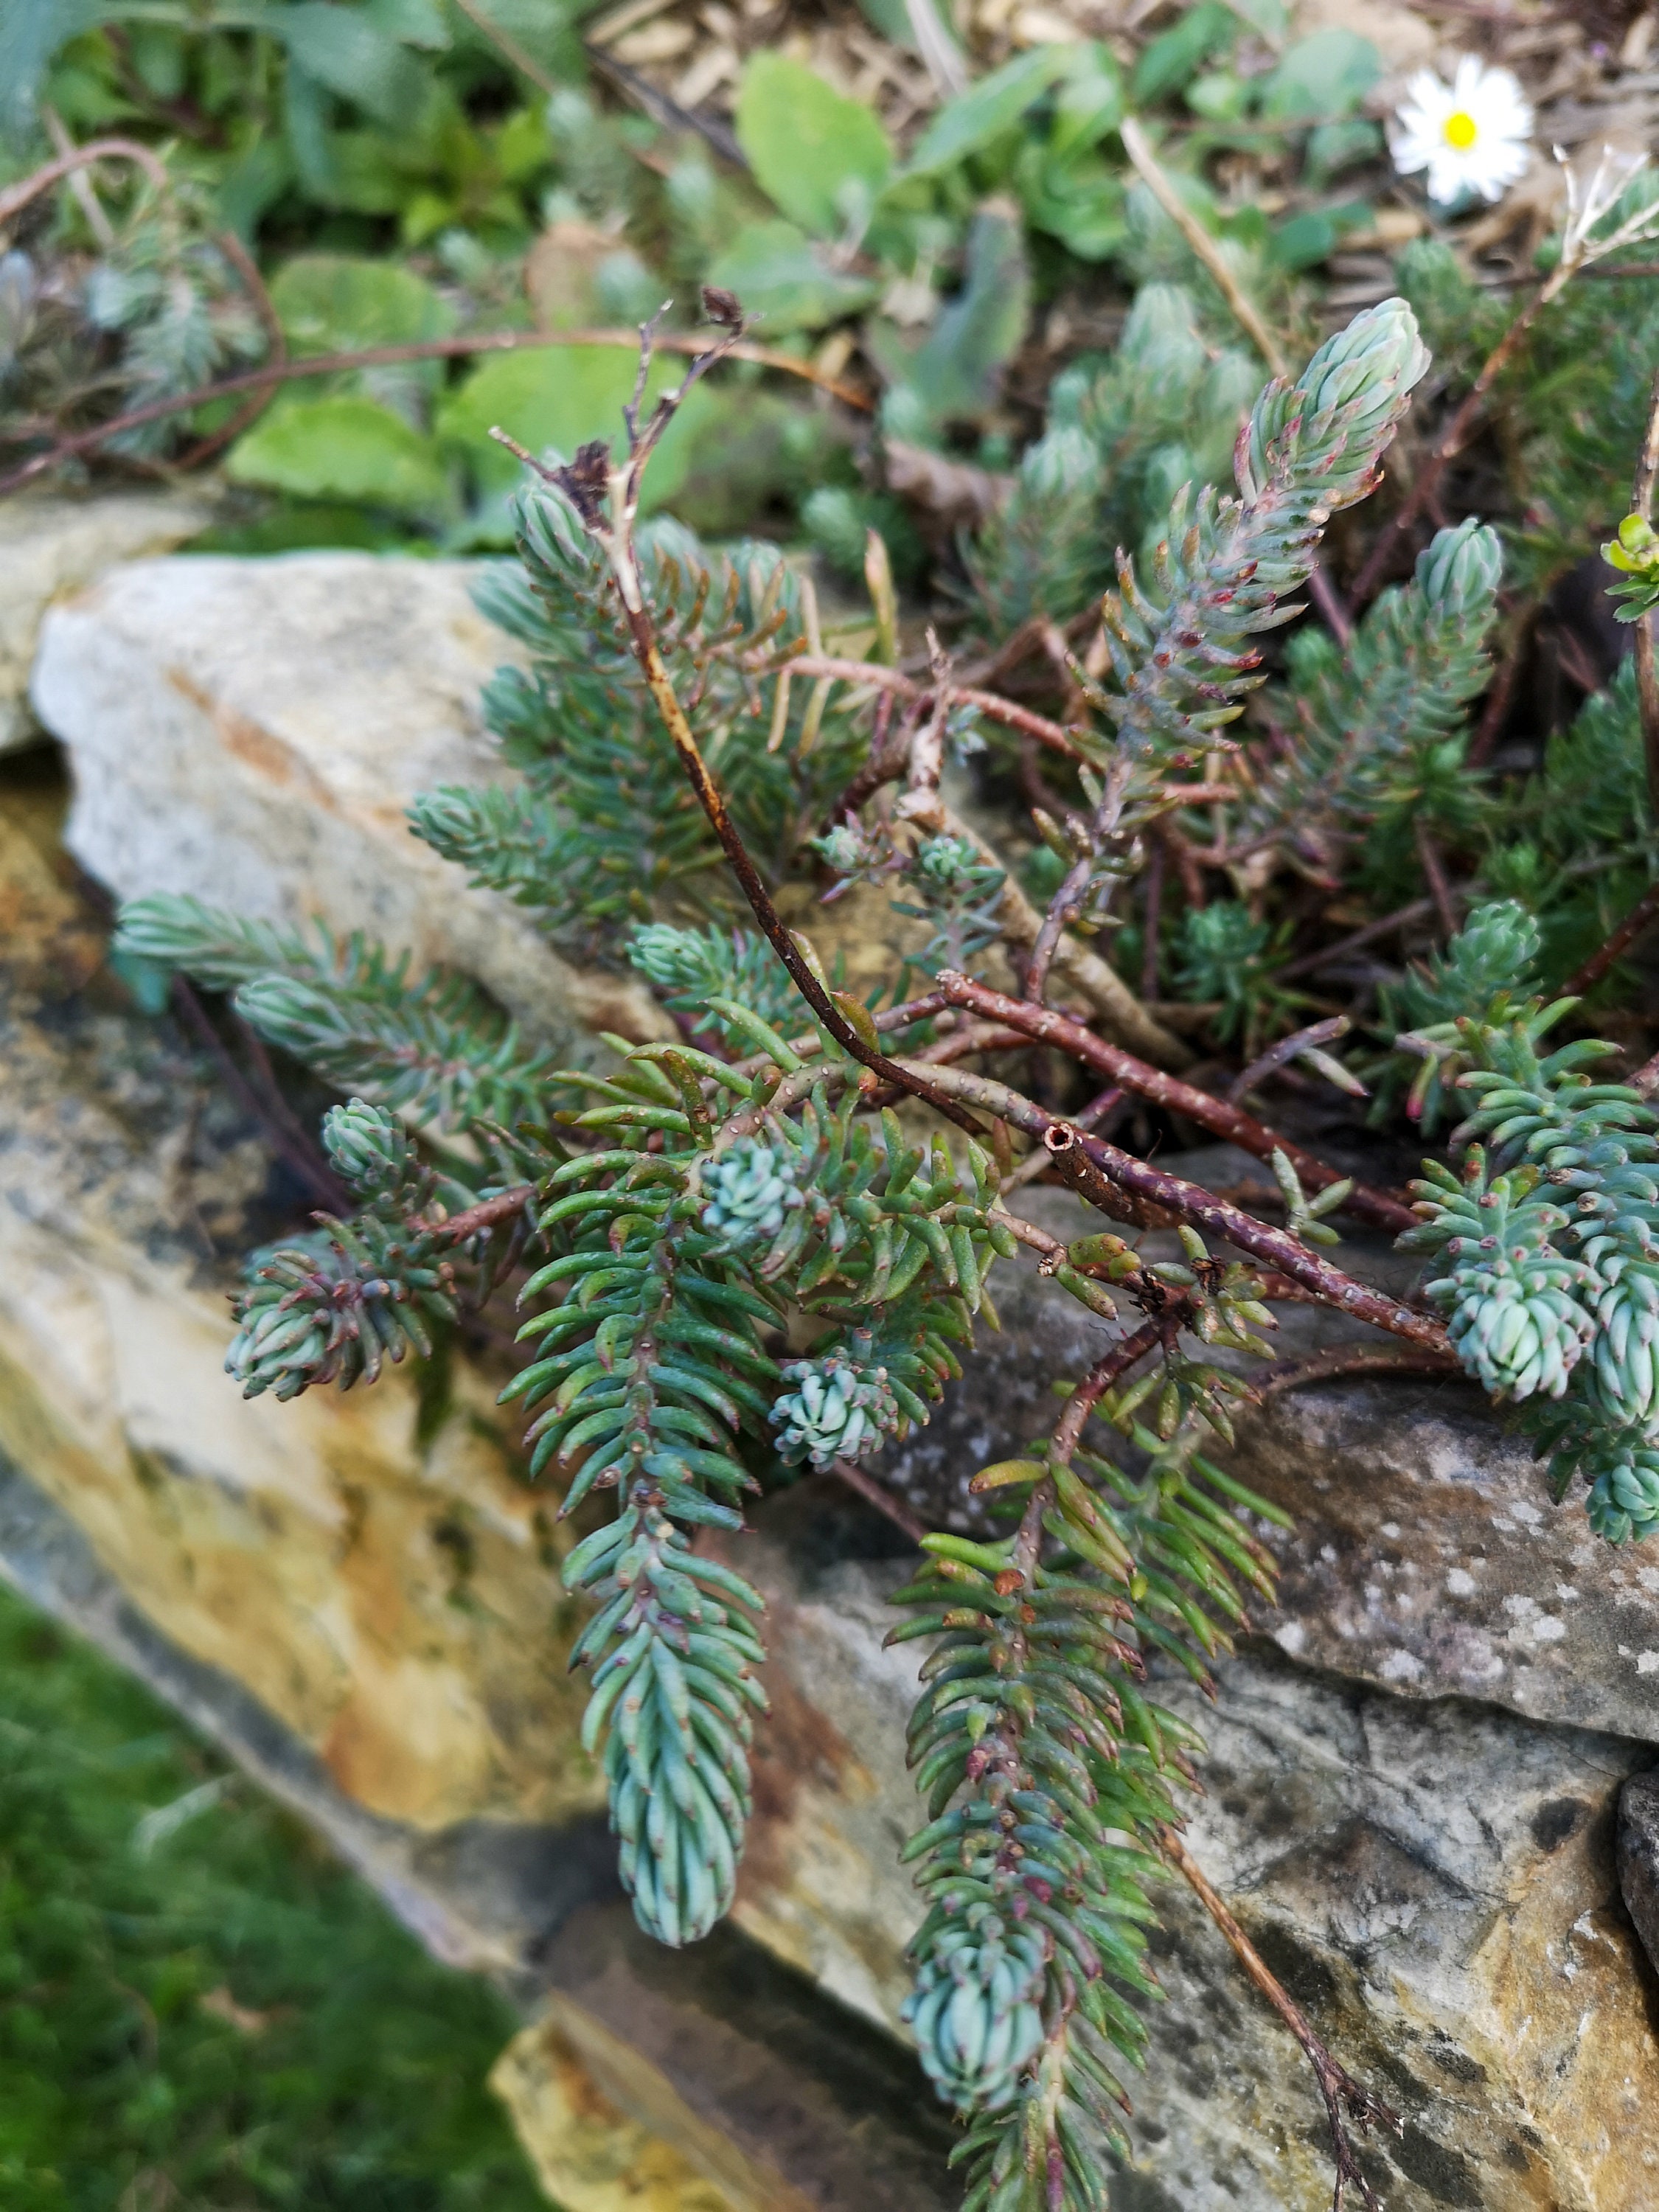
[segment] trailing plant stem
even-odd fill
[[[1442,1352],[1449,1348],[1443,1325],[1347,1275],[1316,1255],[1295,1237],[1264,1224],[1202,1188],[1157,1168],[1080,1129],[998,1081],[956,1068],[932,1070],[940,1088],[1037,1136],[1050,1152],[1056,1172],[1091,1204],[1116,1218],[1125,1218],[1125,1203],[1138,1200],[1221,1237],[1314,1293],[1322,1301],[1407,1341]]]
[[[1062,1014],[1014,999],[952,970],[939,977],[939,991],[954,1004],[1026,1033],[1036,1041],[1053,1044],[1106,1075],[1124,1088],[1187,1118],[1267,1162],[1276,1150],[1286,1154],[1306,1188],[1316,1193],[1345,1179],[1334,1170],[1234,1105],[1149,1065]],[[1345,1203],[1346,1212],[1396,1235],[1416,1225],[1417,1217],[1403,1203],[1358,1182]]]

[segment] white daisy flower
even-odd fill
[[[1401,174],[1427,171],[1426,189],[1431,201],[1448,206],[1471,191],[1492,203],[1527,170],[1533,112],[1516,77],[1507,70],[1486,67],[1474,55],[1460,58],[1449,88],[1432,70],[1420,70],[1410,80],[1390,143],[1394,163]]]

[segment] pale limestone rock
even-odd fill
[[[511,1419],[495,1407],[493,1382],[458,1359],[447,1399],[428,1399],[421,1442],[414,1380],[400,1375],[346,1396],[319,1390],[289,1405],[243,1400],[222,1370],[228,1328],[225,1296],[242,1253],[276,1228],[258,1204],[270,1170],[263,1150],[183,1053],[169,1026],[134,1021],[82,989],[100,956],[85,911],[55,878],[27,805],[10,793],[0,817],[0,904],[9,919],[0,985],[0,1448],[77,1522],[137,1605],[192,1657],[228,1673],[317,1754],[343,1791],[371,1811],[429,1829],[486,1813],[535,1821],[567,1817],[597,1802],[597,1778],[573,1741],[581,1693],[565,1671],[571,1622],[559,1599],[556,1559],[567,1540],[519,1476]]]
[[[500,781],[505,773],[480,720],[480,690],[514,648],[471,605],[470,564],[342,553],[306,553],[267,559],[203,556],[133,563],[52,611],[43,628],[32,689],[36,713],[70,751],[76,790],[66,842],[81,865],[123,898],[155,891],[186,893],[254,917],[302,923],[313,916],[471,974],[536,1035],[580,1050],[581,1031],[605,1029],[639,1037],[658,1033],[664,1019],[636,977],[581,971],[550,947],[521,907],[478,889],[410,832],[404,810],[417,792],[434,785]]]
[[[166,551],[204,529],[213,517],[213,501],[203,494],[179,490],[163,493],[129,492],[86,497],[15,496],[0,503],[0,754],[28,744],[40,734],[28,706],[27,687],[40,622],[54,599],[77,590],[114,563]]]

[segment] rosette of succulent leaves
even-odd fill
[[[1467,708],[1484,687],[1501,559],[1495,532],[1471,521],[1443,530],[1340,644],[1304,623],[1264,693],[1265,654],[1295,616],[1330,518],[1365,498],[1428,361],[1411,309],[1396,299],[1365,313],[1255,399],[1236,442],[1234,493],[1176,488],[1149,562],[1060,562],[1076,604],[1012,591],[1041,538],[1017,507],[969,554],[994,635],[1048,625],[1063,721],[942,650],[902,665],[882,548],[868,548],[875,614],[853,659],[829,652],[809,581],[769,545],[708,554],[672,522],[634,527],[639,477],[676,394],[621,444],[538,472],[519,501],[520,562],[485,584],[483,603],[525,650],[486,697],[511,781],[426,793],[410,810],[414,834],[589,957],[629,959],[663,1007],[660,1036],[562,1069],[467,983],[349,942],[149,897],[125,909],[122,946],[216,991],[343,1094],[323,1140],[358,1210],[252,1261],[227,1365],[247,1392],[368,1381],[501,1284],[519,1298],[531,1469],[584,1531],[561,1571],[594,1607],[574,1656],[592,1674],[584,1740],[605,1768],[624,1879],[642,1924],[671,1944],[702,1936],[730,1905],[750,1802],[750,1745],[765,1722],[763,1597],[726,1559],[751,1501],[801,1469],[840,1470],[878,1492],[881,1447],[924,1421],[994,1318],[994,1269],[1023,1243],[1112,1334],[1048,1433],[972,1480],[992,1534],[928,1533],[893,1637],[927,1646],[911,1737],[924,1822],[909,1847],[926,1900],[909,2016],[927,2070],[963,2120],[968,2204],[981,2212],[1103,2207],[1126,2075],[1143,2051],[1148,1935],[1202,1745],[1158,1700],[1160,1669],[1206,1681],[1252,1597],[1271,1593],[1270,1510],[1222,1462],[1279,1297],[1323,1298],[1395,1338],[1401,1360],[1463,1368],[1530,1420],[1559,1486],[1582,1473],[1596,1528],[1620,1540],[1659,1525],[1659,1124],[1634,1091],[1593,1074],[1609,1048],[1583,1038],[1546,1049],[1572,1001],[1543,1002],[1553,908],[1488,896],[1444,951],[1356,1009],[1382,1040],[1382,1110],[1469,1108],[1463,1173],[1431,1165],[1418,1209],[1341,1176],[1247,1110],[1267,1075],[1249,1068],[1237,1103],[1181,1077],[1192,1049],[1140,988],[1166,957],[1217,1037],[1359,1088],[1281,972],[1296,921],[1336,886],[1357,911],[1434,838],[1480,888],[1483,850],[1540,871],[1645,866],[1646,819],[1591,820],[1573,755],[1590,746],[1640,780],[1633,697],[1610,694],[1520,793],[1468,767]],[[1138,1158],[1007,1081],[1034,1040],[1272,1162],[1284,1226]],[[774,898],[791,878],[880,886],[933,935],[862,1000],[839,987]],[[970,717],[993,747],[1039,754],[1047,883],[952,811],[946,748]],[[1431,1312],[1367,1286],[1328,1255],[1338,1207],[1432,1252]],[[1013,1210],[1026,1142],[1110,1224],[1063,1246]],[[1340,2187],[1370,2196],[1329,2094]],[[1349,2082],[1352,2118],[1382,2112]]]

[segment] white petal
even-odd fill
[[[1453,96],[1459,106],[1471,107],[1480,97],[1485,82],[1490,73],[1486,70],[1479,58],[1472,55],[1465,55],[1459,58],[1454,75],[1452,88]]]

